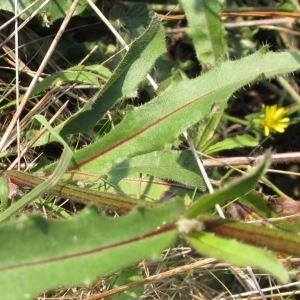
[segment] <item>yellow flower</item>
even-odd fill
[[[279,132],[279,133],[283,133],[284,131],[289,125],[290,118],[284,116],[286,112],[286,109],[281,107],[282,108],[277,108],[277,105],[273,105],[271,106],[266,106],[265,110],[264,119],[260,121],[260,125],[264,127],[264,132],[265,136],[269,136],[271,131],[273,130]]]

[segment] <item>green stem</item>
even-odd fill
[[[38,183],[36,178],[36,183],[33,190],[27,194],[20,200],[8,208],[0,214],[0,222],[6,220],[20,209],[24,207],[37,198],[45,193],[59,182],[66,171],[71,160],[73,156],[73,152],[71,148],[67,144],[62,137],[57,134],[46,120],[44,116],[40,115],[36,115],[35,117],[40,123],[46,127],[53,136],[57,138],[57,140],[61,142],[64,148],[61,158],[58,163],[57,166],[52,174],[48,179]],[[8,171],[7,174],[10,172],[17,172],[15,171]],[[9,176],[13,179],[13,176]]]
[[[88,204],[100,205],[98,206],[122,213],[127,212],[131,210],[137,206],[143,206],[154,207],[158,205],[155,203],[139,200],[134,199],[126,196],[113,194],[111,193],[98,191],[85,188],[63,182],[59,182],[54,186],[48,189],[47,193],[60,197],[77,201],[81,203]],[[13,182],[20,186],[33,188],[46,182],[46,180],[39,177],[35,175],[30,174],[19,171],[11,170],[13,171],[8,171],[4,174],[12,179]],[[29,192],[25,197],[30,194]],[[31,191],[32,193],[35,189]]]
[[[279,83],[290,95],[299,105],[300,103],[300,97],[299,95],[286,79],[282,76],[277,76],[277,80]]]
[[[38,181],[35,177],[35,182],[34,189],[23,197],[22,199],[15,203],[0,214],[0,222],[8,219],[12,215],[46,192],[54,186],[56,185],[66,171],[68,165],[73,155],[73,153],[69,147],[66,147],[63,152],[62,157],[57,166],[54,173],[46,180]],[[7,171],[6,175],[13,179],[14,179],[13,174],[16,173],[21,173],[23,177],[27,174],[17,171]],[[18,177],[18,174],[15,175]]]
[[[237,123],[245,126],[249,125],[249,122],[246,121],[232,116],[226,115],[224,115],[224,117],[225,119],[234,123]]]
[[[276,193],[280,196],[285,197],[283,198],[291,199],[290,197],[283,192],[278,188],[270,181],[264,176],[263,176],[261,180]]]

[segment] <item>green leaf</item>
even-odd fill
[[[46,120],[44,116],[40,115],[36,115],[35,117],[42,125],[48,129],[64,147],[64,149],[60,159],[53,173],[44,181],[27,194],[20,200],[9,207],[4,211],[0,213],[0,222],[1,222],[7,219],[13,214],[19,210],[27,205],[38,197],[44,194],[53,187],[59,182],[66,171],[68,165],[73,155],[73,151],[64,140],[64,139],[57,134],[56,133],[51,126]]]
[[[165,38],[163,28],[160,21],[154,18],[145,32],[130,45],[130,48],[119,65],[114,72],[109,78],[103,88],[99,91],[90,99],[88,103],[70,118],[55,128],[56,132],[63,135],[80,132],[91,132],[94,126],[111,107],[118,101],[128,98],[132,98],[136,96],[138,87],[145,79],[158,57],[165,52]],[[45,145],[56,138],[47,133],[42,136],[35,144],[35,146]],[[106,73],[104,71],[104,81]]]
[[[0,195],[1,207],[1,211],[2,211],[8,207],[9,189],[9,185],[8,181],[6,177],[0,177]]]
[[[114,6],[109,12],[109,21],[113,24],[115,28],[119,29],[124,40],[129,43],[131,41],[135,38],[142,34],[145,28],[150,22],[153,17],[154,13],[150,8],[147,3],[132,3],[126,11],[124,7],[118,6]]]
[[[126,55],[100,92],[93,97],[87,105],[86,105],[64,124],[62,126],[61,134],[64,135],[79,132],[90,132],[96,123],[116,101],[128,98],[136,97],[139,84],[145,79],[147,74],[153,66],[158,57],[165,52],[164,40],[165,38],[163,29],[160,22],[155,17],[143,35],[142,35],[134,41]]]
[[[205,215],[201,215],[198,220],[202,223],[205,231],[209,232],[222,237],[236,239],[243,242],[276,251],[278,252],[290,254],[297,257],[300,255],[300,237],[299,235],[276,229],[267,228],[258,224],[249,224],[241,222],[230,221]]]
[[[112,289],[117,288],[124,285],[129,285],[132,283],[137,282],[144,279],[141,273],[141,268],[139,268],[133,267],[135,268],[131,268],[123,270],[117,274],[117,277],[112,288]],[[109,298],[111,300],[128,300],[137,299],[143,294],[144,290],[144,286],[142,285],[138,285],[138,286],[130,288],[131,289],[122,292]]]
[[[76,66],[64,71],[56,73],[47,77],[42,81],[37,84],[33,92],[33,95],[36,95],[45,90],[53,86],[58,83],[60,84],[64,84],[72,82],[88,84],[99,86],[99,80],[107,81],[111,74],[109,70],[103,66],[99,65],[93,66]]]
[[[185,218],[194,218],[203,213],[207,212],[217,204],[222,205],[226,200],[241,196],[248,192],[260,179],[267,169],[271,161],[270,155],[266,155],[264,161],[263,159],[258,166],[254,168],[248,173],[237,180],[233,180],[227,185],[214,192],[213,194],[208,194],[203,196],[198,199],[196,203],[189,208],[185,214]]]
[[[286,271],[279,261],[269,252],[259,248],[241,243],[233,239],[227,239],[221,238],[210,233],[196,232],[191,232],[191,233],[184,235],[185,239],[198,251],[202,254],[207,255],[234,264],[234,265],[247,267],[248,266],[255,267],[267,272],[284,283],[288,283],[288,275]]]
[[[121,163],[108,172],[108,182],[115,184],[125,177],[131,174],[144,173],[163,179],[168,179],[190,186],[197,187],[203,190],[206,188],[202,177],[199,171],[199,169],[194,162],[194,158],[191,152],[187,151],[177,151],[168,150],[164,151],[157,151],[134,157]]]
[[[98,188],[92,189],[81,187],[75,184],[69,184],[64,181],[61,181],[53,185],[55,182],[51,181],[51,176],[47,180],[32,174],[14,170],[5,171],[5,175],[9,178],[16,184],[23,187],[35,188],[15,204],[7,209],[3,214],[8,212],[16,206],[18,208],[25,203],[28,203],[40,195],[45,192],[45,185],[46,185],[48,193],[64,199],[70,199],[85,204],[94,204],[102,208],[106,208],[120,213],[124,213],[130,211],[137,206],[146,206],[150,207],[157,206],[158,203],[149,202],[131,198],[123,194],[111,193],[105,191],[101,192]],[[64,165],[62,160],[62,166],[56,169],[64,173]],[[94,180],[96,178],[84,173],[84,177],[90,177]],[[74,181],[73,173],[68,179],[72,178]],[[0,221],[2,217],[0,213]],[[51,175],[54,176],[55,172]],[[50,186],[48,184],[50,180]]]
[[[227,57],[227,46],[225,40],[225,32],[222,26],[220,14],[222,11],[224,1],[218,0],[213,1],[209,0],[199,0],[195,1],[185,0],[181,0],[180,2],[185,12],[188,23],[188,35],[192,38],[198,59],[201,64],[203,69],[207,70],[216,65],[216,62],[225,61]]]
[[[140,259],[151,258],[157,258],[162,250],[172,245],[178,234],[174,224],[183,210],[183,201],[171,201],[153,210],[142,208],[138,208],[133,211],[129,215],[115,219],[101,215],[93,208],[86,209],[79,215],[71,219],[63,221],[48,221],[39,216],[27,217],[22,218],[15,222],[0,224],[0,282],[1,298],[8,300],[14,300],[31,299],[42,291],[64,285],[90,284],[96,278],[118,270],[132,264]]]
[[[196,189],[170,181],[166,181],[160,178],[155,177],[142,173],[138,174],[133,174],[126,177],[116,184],[112,184],[108,179],[108,184],[95,184],[91,186],[92,189],[96,189],[101,191],[105,191],[111,194],[124,193],[128,196],[140,199],[135,201],[139,201],[148,207],[158,206],[160,202],[164,202],[169,200],[175,197],[179,197],[183,200],[186,205],[192,202],[196,195]]]
[[[168,149],[179,134],[192,125],[204,119],[210,112],[213,104],[226,102],[236,90],[260,77],[270,77],[275,75],[294,71],[300,68],[300,53],[275,53],[259,51],[254,54],[237,61],[228,61],[208,72],[202,76],[191,80],[184,80],[169,88],[150,102],[137,108],[128,111],[124,119],[111,132],[94,143],[76,152],[69,170],[81,169],[90,172],[105,174],[114,166],[129,158],[154,151]],[[87,111],[85,119],[78,123],[75,127],[84,126],[91,114],[94,114],[94,109],[89,115]],[[51,173],[55,164],[46,168],[46,173]]]
[[[207,149],[205,150],[205,154],[209,154],[225,150],[227,150],[244,147],[254,147],[258,145],[258,140],[251,136],[247,135],[239,135],[241,136],[237,136],[230,138],[228,138],[220,142],[218,142],[211,146]]]
[[[299,233],[300,224],[300,220],[297,216],[289,218],[285,220],[276,220],[278,221],[273,220],[268,223],[266,219],[273,218],[277,218],[281,216],[276,213],[270,209],[270,203],[264,195],[254,190],[253,190],[237,199],[239,200],[231,204],[227,209],[230,215],[232,210],[231,209],[235,210],[235,207],[245,213],[245,219],[241,221],[247,220],[258,219],[265,219],[266,223],[265,222],[265,226],[278,228],[282,230],[289,231],[295,233]],[[286,201],[294,201],[290,200],[286,199]],[[240,220],[240,218],[236,219],[233,220]],[[235,213],[233,210],[233,217]]]
[[[213,107],[211,114],[205,124],[200,123],[200,127],[198,135],[200,135],[197,139],[197,144],[196,149],[200,150],[201,152],[205,153],[206,149],[213,143],[216,137],[214,133],[222,117],[227,106],[227,105],[226,101],[225,103],[218,104]]]

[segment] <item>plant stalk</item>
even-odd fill
[[[153,203],[148,201],[144,201],[131,198],[127,196],[113,194],[111,193],[98,191],[85,188],[63,182],[59,182],[54,186],[47,191],[47,193],[57,196],[62,198],[69,199],[85,204],[92,204],[100,206],[100,207],[115,211],[119,213],[130,212],[135,206],[144,206],[153,207],[157,206],[157,203]],[[5,175],[10,178],[12,182],[22,187],[28,187],[33,188],[37,186],[46,180],[34,175],[19,171],[13,170],[9,171],[5,172]]]

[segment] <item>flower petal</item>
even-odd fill
[[[270,130],[268,126],[264,126],[264,133],[266,137],[267,135],[267,138],[270,134]]]
[[[265,109],[264,119],[260,121],[260,125],[264,128],[264,132],[265,136],[269,136],[272,130],[277,131],[275,132],[283,133],[285,130],[289,125],[290,118],[286,117],[284,117],[286,110],[284,107],[278,108],[276,104],[271,106],[266,106]]]

